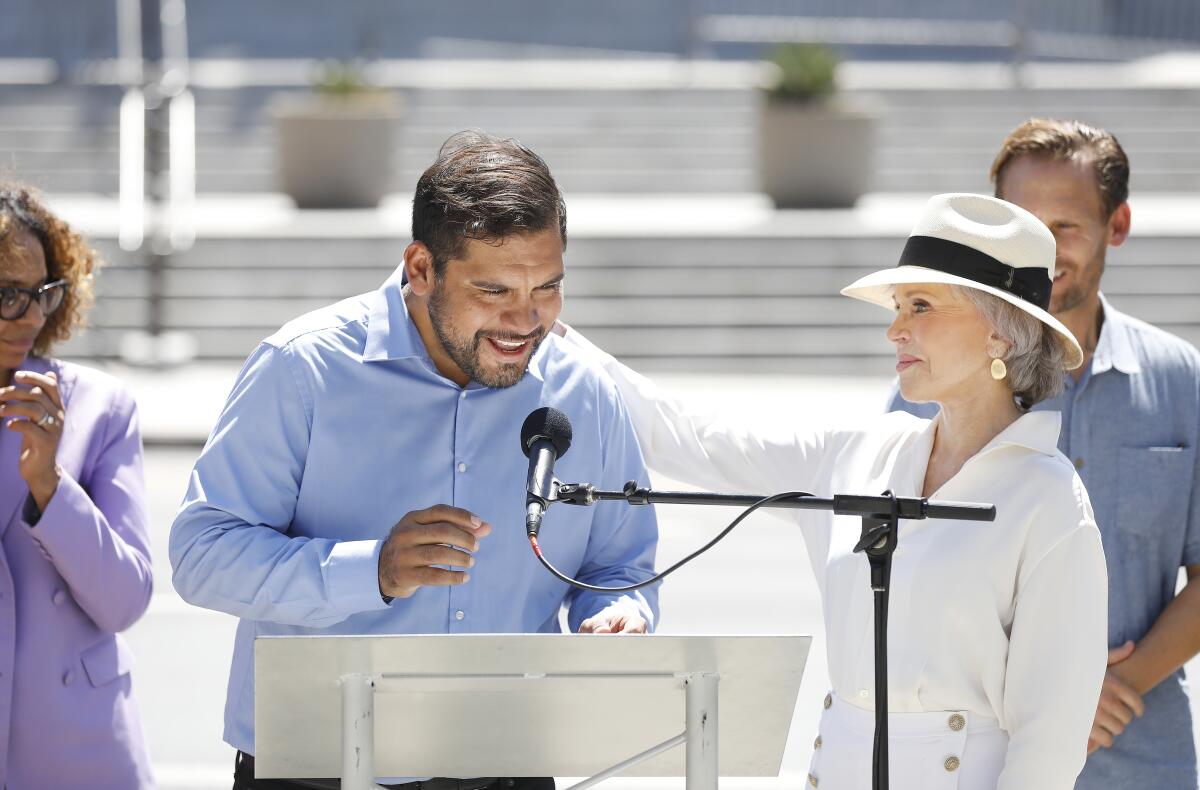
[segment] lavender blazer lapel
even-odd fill
[[[0,426],[0,539],[5,534],[9,526],[18,516],[20,508],[28,493],[28,489],[18,470],[21,436]]]

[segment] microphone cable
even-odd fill
[[[545,558],[535,535],[528,535],[534,553],[543,566],[558,579],[575,588],[596,592],[609,593],[634,591],[659,582],[673,572],[709,550],[723,539],[756,510],[780,500],[814,496],[806,492],[787,492],[769,496],[757,501],[743,511],[717,535],[702,547],[678,561],[665,570],[641,582],[628,585],[611,587],[592,585],[572,578],[564,574]]]

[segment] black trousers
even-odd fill
[[[383,785],[394,790],[556,790],[553,778],[515,778],[469,779],[464,780],[441,778],[395,785]],[[235,766],[233,790],[332,790],[340,787],[340,779],[256,779],[254,772],[254,758],[239,751],[235,759]]]

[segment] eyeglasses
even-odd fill
[[[37,299],[43,315],[48,317],[61,307],[69,286],[66,280],[58,280],[34,288],[0,287],[0,320],[15,321],[24,317],[34,299]]]

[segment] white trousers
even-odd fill
[[[889,714],[889,778],[891,790],[994,790],[1007,753],[1008,736],[995,720],[961,711]],[[854,706],[832,693],[826,700],[807,780],[807,790],[871,790],[872,762],[875,712]]]

